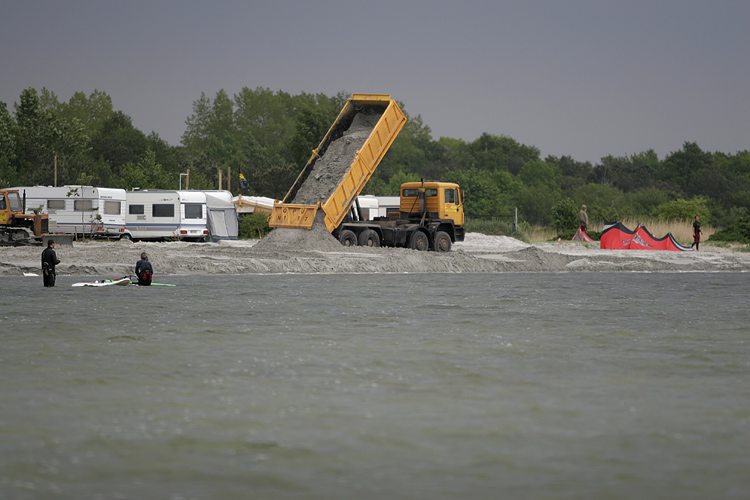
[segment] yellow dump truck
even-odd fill
[[[282,228],[311,229],[316,221],[325,224],[326,228],[345,245],[386,246],[405,246],[420,250],[448,251],[454,241],[462,241],[464,236],[462,195],[458,184],[437,182],[404,183],[401,187],[399,217],[369,221],[361,218],[355,201],[406,122],[406,117],[396,102],[387,94],[354,94],[347,100],[338,116],[281,202],[275,203],[269,221],[271,227]]]

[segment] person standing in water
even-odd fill
[[[695,247],[696,251],[698,251],[702,233],[701,228],[700,217],[697,213],[694,217],[692,227],[693,225],[693,235],[694,241],[690,248]]]
[[[44,287],[55,287],[56,274],[55,267],[61,261],[57,258],[55,250],[55,241],[50,239],[47,244],[47,248],[43,250],[41,257],[41,261]]]
[[[139,261],[137,261],[135,268],[135,273],[138,278],[138,286],[150,286],[152,282],[153,273],[153,269],[152,265],[149,261],[146,252],[142,252]]]

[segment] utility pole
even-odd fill
[[[223,170],[221,169],[217,169],[218,171],[218,189],[221,190],[222,186],[222,176]]]
[[[58,172],[57,161],[57,155],[55,152],[54,157],[54,187],[57,187]]]
[[[231,192],[231,171],[231,166],[229,166],[227,170],[227,190]]]

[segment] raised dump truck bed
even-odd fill
[[[323,211],[323,220],[328,230],[333,233],[340,225],[355,200],[369,180],[376,168],[406,122],[406,117],[395,101],[387,94],[353,94],[346,102],[336,119],[281,202],[275,204],[269,222],[270,227],[298,228],[311,229],[319,209]]]

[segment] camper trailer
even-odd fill
[[[226,190],[208,190],[204,192],[206,196],[206,201],[207,219],[210,238],[214,241],[229,239],[238,239],[239,229],[238,216],[231,192]]]
[[[39,186],[16,187],[25,203],[25,212],[30,213],[44,213],[49,215],[49,229],[51,233],[94,236],[108,238],[121,238],[125,233],[125,211],[126,191],[122,189],[75,185],[66,185],[61,187]]]
[[[363,220],[373,220],[377,217],[389,217],[393,214],[399,215],[400,209],[400,198],[397,196],[385,196],[361,195],[356,198]]]
[[[149,239],[154,240],[183,240],[206,241],[210,239],[207,223],[206,194],[200,191],[144,190],[127,191],[126,233],[130,238],[141,240]]]

